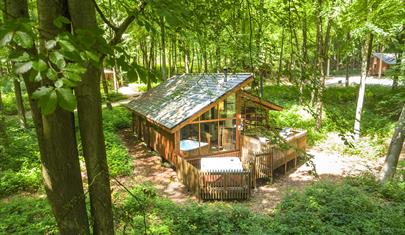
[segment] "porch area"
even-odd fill
[[[242,147],[240,151],[231,151],[221,152],[214,154],[191,157],[183,157],[177,154],[175,166],[178,178],[199,200],[244,200],[250,198],[256,185],[257,179],[265,179],[273,181],[274,169],[283,168],[285,173],[292,162],[294,169],[297,165],[298,158],[304,153],[306,145],[306,131],[302,131],[294,130],[289,137],[286,138],[286,142],[290,147],[285,149],[280,148],[273,144],[259,141],[259,138],[247,136],[242,137]],[[252,149],[260,150],[252,153]]]

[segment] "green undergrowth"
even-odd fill
[[[158,197],[152,187],[148,185],[139,185],[131,190],[131,195],[127,195],[115,209],[118,233],[142,234],[146,228],[148,234],[404,234],[405,228],[403,209],[405,205],[405,183],[401,181],[394,181],[382,187],[372,176],[360,176],[362,177],[347,178],[340,182],[324,180],[307,187],[303,192],[294,192],[286,196],[284,200],[278,206],[273,214],[267,214],[255,213],[240,204],[216,202],[212,203],[200,203],[190,202],[183,204],[178,204],[166,199]]]
[[[274,222],[275,226],[273,232],[283,234],[405,234],[404,205],[405,207],[405,183],[400,181],[395,181],[384,186],[382,186],[371,177],[365,176],[366,177],[347,178],[342,182],[325,181],[317,183],[300,193],[296,192],[288,195],[278,207],[275,213]]]
[[[51,211],[50,207],[46,198],[33,196],[29,197],[27,196],[19,195],[6,200],[4,198],[0,203],[0,234],[56,234],[58,230],[57,229],[56,223]]]
[[[405,182],[397,179],[385,185],[381,185],[372,176],[364,176],[345,178],[340,181],[322,180],[309,186],[302,191],[289,193],[271,214],[256,213],[241,204],[221,202],[200,203],[194,202],[176,203],[158,196],[155,189],[149,184],[138,185],[131,189],[129,193],[115,193],[114,216],[117,234],[145,234],[145,229],[147,234],[273,234],[405,234],[404,207],[405,209]],[[36,196],[29,197],[20,195],[0,200],[0,234],[12,233],[17,234],[53,234],[56,230],[56,226],[48,205],[44,198]]]
[[[339,150],[347,154],[370,157],[380,156],[385,154],[386,150],[386,144],[391,136],[401,110],[402,105],[405,101],[405,88],[403,87],[393,91],[390,87],[375,85],[367,85],[361,124],[361,134],[363,138],[359,143],[353,143],[352,135],[353,129],[355,112],[357,100],[358,86],[344,87],[330,87],[325,90],[322,128],[317,132],[315,125],[314,111],[309,104],[310,102],[310,95],[308,90],[304,90],[304,105],[299,105],[298,100],[298,93],[297,89],[291,86],[270,86],[264,87],[264,98],[284,107],[284,111],[278,112],[272,111],[271,114],[273,124],[280,127],[291,127],[304,129],[308,131],[308,142],[311,145],[325,141],[330,133],[334,133],[340,137],[345,146],[340,146]]]
[[[6,196],[19,191],[35,192],[42,188],[41,169],[39,156],[40,156],[34,128],[30,118],[29,128],[27,130],[21,129],[18,123],[18,118],[15,116],[6,116],[6,133],[0,140],[0,197]],[[103,111],[103,119],[107,158],[109,168],[111,176],[118,176],[130,174],[133,168],[132,162],[127,150],[123,145],[118,133],[119,130],[130,126],[130,115],[128,111],[121,107],[115,107],[112,111],[106,110]],[[79,133],[76,135],[79,137]]]
[[[18,113],[15,96],[14,92],[10,92],[12,91],[6,93],[2,93],[2,98],[4,110],[3,109],[4,114],[9,115],[17,115]],[[23,101],[25,110],[28,111],[30,110],[29,102],[28,100],[28,96],[24,91],[23,94]]]
[[[118,133],[119,130],[130,127],[131,119],[130,113],[125,108],[121,107],[114,107],[113,110],[109,110],[105,109],[103,112],[103,125],[106,145],[107,157],[108,164],[111,176],[115,176],[128,175],[132,172],[133,167],[133,163],[129,154],[127,150],[124,146],[122,141]]]
[[[3,135],[0,142],[0,197],[11,194],[18,191],[37,191],[41,186],[41,173],[38,146],[36,140],[36,135],[31,122],[30,124],[29,122],[30,128],[26,130],[20,128],[18,120],[15,116],[9,116],[5,118],[6,131]]]

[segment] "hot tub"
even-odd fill
[[[205,142],[201,142],[194,140],[186,139],[180,141],[180,150],[183,154],[184,157],[196,156],[200,154],[208,154],[209,152],[209,144]]]

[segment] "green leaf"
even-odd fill
[[[7,44],[11,42],[12,38],[13,38],[14,32],[9,32],[5,34],[2,38],[0,42],[0,46],[2,46],[2,47],[7,45]]]
[[[94,53],[90,51],[86,51],[86,54],[88,58],[89,58],[95,62],[99,62],[99,57]]]
[[[27,61],[29,62],[17,63],[15,65],[15,72],[18,74],[22,74],[27,72],[32,68],[33,64],[33,62],[31,61]]]
[[[50,53],[49,58],[52,63],[56,65],[59,69],[63,69],[66,65],[66,63],[64,57],[61,53],[57,51],[54,51]]]
[[[73,94],[71,89],[65,88],[58,88],[56,89],[58,97],[58,102],[59,106],[68,111],[69,111],[73,112],[76,107],[77,103],[76,98]]]
[[[53,22],[56,27],[61,28],[63,27],[63,24],[69,24],[72,22],[69,19],[63,16],[61,16],[57,17],[54,21],[55,22]]]
[[[46,49],[51,50],[51,49],[55,48],[56,44],[57,44],[55,40],[48,40],[45,45]]]
[[[39,103],[40,106],[43,114],[46,115],[53,113],[57,106],[58,97],[54,89],[52,89],[52,91],[47,96],[43,96],[38,103]]]
[[[34,78],[34,81],[38,82],[42,80],[41,72],[38,72]]]
[[[43,59],[38,59],[38,61],[33,61],[32,64],[33,69],[39,72],[41,72],[45,71],[48,67],[48,66],[45,61],[41,60]]]
[[[27,33],[21,31],[17,31],[15,34],[14,41],[20,46],[24,48],[31,48],[33,45],[34,41],[32,37]]]
[[[81,80],[81,75],[73,72],[68,72],[68,71],[64,73],[64,77],[73,82],[74,83],[80,82]]]
[[[35,99],[40,99],[41,97],[49,95],[50,93],[53,89],[52,87],[41,87],[39,88],[35,91],[34,91],[32,96],[34,100]]]
[[[75,46],[70,42],[66,40],[60,40],[58,41],[59,45],[63,48],[62,49],[66,50],[70,52],[72,52],[76,50]]]
[[[68,65],[65,69],[66,71],[73,72],[78,74],[82,74],[87,70],[84,67],[78,64],[74,64],[72,63]]]
[[[63,85],[63,80],[61,79],[57,80],[55,83],[55,87],[57,88],[61,88]]]
[[[57,80],[58,76],[57,78],[57,73],[53,68],[49,68],[46,73],[47,78],[53,81]]]

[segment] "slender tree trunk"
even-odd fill
[[[302,104],[303,104],[303,97],[304,85],[306,78],[306,72],[308,60],[307,49],[307,23],[306,14],[304,11],[303,22],[302,33],[303,37],[302,42],[302,60],[303,60],[301,64],[301,75],[299,85],[299,103]]]
[[[112,106],[110,97],[109,93],[108,82],[105,75],[104,70],[104,66],[101,66],[101,77],[103,78],[101,78],[103,90],[106,97],[106,105],[109,110],[112,110]]]
[[[345,87],[348,87],[349,85],[349,66],[350,62],[349,58],[345,59],[347,60],[346,63],[346,71],[345,76],[346,78],[345,83]]]
[[[201,49],[203,50],[204,64],[204,73],[208,73],[208,61],[207,50],[205,46]]]
[[[393,135],[383,167],[381,171],[380,179],[382,183],[385,183],[394,177],[399,159],[400,154],[403,147],[405,136],[405,105],[404,105]]]
[[[184,63],[185,73],[188,74],[189,72],[189,50],[185,45],[184,52]]]
[[[363,43],[362,50],[362,60],[361,73],[360,84],[356,109],[354,127],[354,140],[358,140],[360,136],[360,133],[361,119],[363,107],[364,99],[366,84],[368,57],[368,52],[372,42],[372,38],[370,34],[367,34],[366,39]]]
[[[396,58],[396,71],[393,77],[393,81],[392,88],[394,90],[398,88],[398,83],[399,75],[404,75],[403,64],[401,66],[403,55],[404,57],[405,52],[400,52]]]
[[[177,49],[176,36],[174,36],[173,39],[173,56],[174,70],[174,74],[178,74],[177,59]]]
[[[282,63],[284,47],[285,33],[284,27],[283,26],[282,31],[281,48],[279,60],[278,72],[277,81],[277,85],[280,85],[281,79]]]
[[[165,33],[165,27],[164,18],[162,17],[160,17],[161,36],[161,58],[162,62],[161,64],[162,78],[164,82],[167,78],[167,74],[166,59],[166,50]]]
[[[16,101],[17,108],[20,121],[20,126],[25,129],[28,127],[27,124],[26,114],[23,102],[23,98],[22,95],[20,82],[16,79],[13,80],[14,85],[14,89]]]
[[[47,194],[61,234],[89,234],[88,221],[85,204],[85,197],[82,182],[77,147],[74,122],[74,114],[58,108],[51,114],[46,116],[42,116],[43,130],[42,136],[44,143],[44,154],[41,153],[42,169],[45,187]],[[64,30],[57,28],[54,24],[55,19],[60,16],[66,16],[67,8],[67,2],[63,0],[54,1],[38,0],[38,11],[41,39],[46,40],[51,39]]]
[[[100,86],[100,68],[88,63],[86,71],[82,77],[82,81],[75,89],[78,105],[78,112],[80,132],[83,148],[83,154],[85,159],[89,185],[91,209],[92,217],[94,222],[93,229],[93,234],[114,234],[114,227],[112,211],[111,193],[104,138],[102,123],[102,116]],[[74,31],[85,30],[94,30],[98,29],[94,6],[92,0],[68,0],[69,6],[69,11],[72,21]]]

